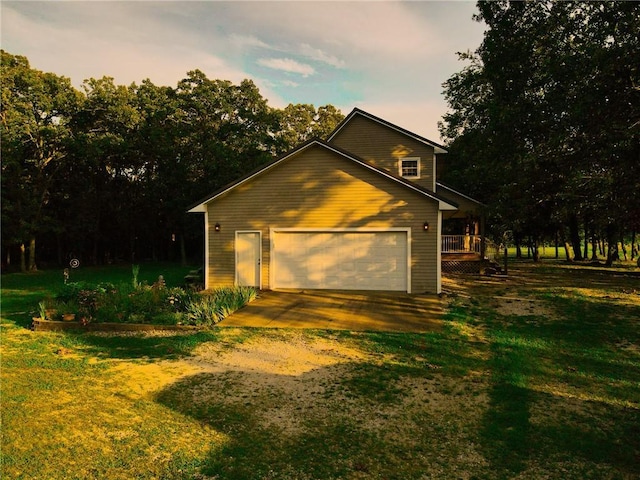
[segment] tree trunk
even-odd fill
[[[617,252],[616,225],[608,225],[606,231],[607,235],[607,244],[608,242],[606,266],[611,267],[614,261],[618,256]]]
[[[625,249],[624,237],[625,236],[621,235],[620,244],[624,259],[626,261],[628,260],[626,248]]]
[[[504,266],[503,264],[504,275],[508,275],[508,247],[505,242],[504,255]]]
[[[635,260],[635,257],[638,253],[635,242],[636,240],[636,231],[632,229],[631,244],[631,260]]]
[[[555,259],[558,259],[559,257],[559,244],[558,231],[556,231],[555,234],[554,244],[555,248]]]
[[[539,260],[539,249],[538,242],[537,238],[531,238],[530,241],[533,260],[533,262],[538,262]]]
[[[588,239],[588,222],[586,217],[585,216],[584,227],[584,250],[583,257],[585,260],[588,259],[588,248],[589,244]]]
[[[560,239],[563,245],[565,250],[566,260],[567,262],[571,262],[572,260],[570,252],[570,247],[567,241],[565,233],[564,226],[561,226],[559,231],[560,235]]]
[[[591,234],[592,252],[591,260],[594,261],[598,260],[597,253],[597,242],[595,232],[595,230],[592,230]]]
[[[62,266],[63,264],[63,257],[62,236],[59,232],[56,236],[56,246],[57,262],[58,266]]]
[[[21,269],[21,272],[25,272],[27,271],[26,264],[26,258],[25,254],[26,252],[26,248],[24,242],[20,244]]]
[[[180,244],[181,264],[182,266],[186,266],[187,264],[186,248],[185,243],[184,235],[180,232]]]
[[[130,233],[129,246],[129,257],[132,264],[136,263],[136,238],[134,233]]]
[[[29,271],[37,271],[37,267],[35,258],[36,254],[36,240],[35,236],[32,236],[29,243],[29,260],[28,267]]]
[[[579,261],[583,260],[581,249],[581,244],[579,232],[579,228],[577,216],[573,213],[569,218],[569,230],[570,240],[573,248],[574,254],[574,260]]]
[[[92,262],[93,266],[98,265],[99,247],[99,234],[97,230],[94,234],[93,238],[92,253]]]

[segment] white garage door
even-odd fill
[[[273,288],[337,289],[354,290],[383,290],[408,291],[407,269],[408,240],[406,231],[365,232],[277,232],[273,233]]]

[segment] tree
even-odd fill
[[[283,139],[283,110],[270,108],[251,79],[236,85],[228,81],[208,79],[200,70],[191,71],[175,88],[155,85],[149,80],[127,86],[117,85],[112,77],[85,80],[82,91],[74,89],[67,78],[31,69],[27,58],[2,52],[2,231],[3,261],[11,262],[11,253],[21,247],[23,270],[35,269],[36,238],[43,258],[63,263],[66,252],[72,252],[86,262],[101,263],[125,259],[135,261],[143,258],[187,260],[188,250],[201,250],[201,231],[198,220],[184,210],[195,200],[249,172],[289,148],[303,137]],[[295,120],[295,128],[309,136],[326,136],[343,117],[331,104],[317,109],[312,106],[289,106],[291,112],[311,111],[310,116]]]
[[[32,69],[25,57],[12,55],[2,50],[2,103],[0,116],[2,125],[2,180],[3,244],[8,246],[19,242],[23,256],[28,242],[29,248],[28,265],[22,258],[21,269],[36,270],[36,240],[39,235],[56,228],[47,206],[57,181],[57,175],[66,156],[66,145],[71,135],[69,123],[81,102],[81,94],[71,86],[70,79]]]
[[[279,124],[277,137],[279,153],[283,153],[312,138],[326,138],[344,118],[341,112],[332,105],[327,105],[316,108],[310,104],[290,104],[282,110],[278,112],[278,120]]]
[[[579,228],[582,218],[591,229],[600,228],[606,230],[610,245],[615,245],[615,238],[630,225],[629,220],[638,201],[638,126],[640,121],[637,59],[639,52],[637,32],[640,27],[640,7],[636,3],[564,2],[502,2],[479,2],[477,20],[487,24],[484,40],[476,52],[460,56],[472,63],[444,84],[446,98],[452,111],[443,118],[441,131],[450,147],[452,166],[447,171],[449,183],[463,182],[492,208],[494,219],[500,230],[513,230],[514,236],[527,235],[535,241],[568,227],[576,259],[582,259]]]

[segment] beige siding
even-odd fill
[[[221,232],[209,227],[209,287],[233,284],[235,277],[234,235],[236,230],[260,230],[262,234],[262,287],[269,290],[270,242],[270,228],[367,228],[410,227],[412,232],[411,284],[413,292],[436,292],[438,283],[436,267],[437,263],[437,237],[438,203],[426,197],[320,146],[315,145],[281,162],[276,166],[210,202],[207,207],[210,225],[221,224]],[[424,233],[423,225],[426,220],[432,228]]]
[[[406,157],[419,157],[421,166],[420,178],[410,180],[432,191],[434,190],[434,148],[370,119],[356,115],[331,139],[331,143],[360,157],[379,167],[387,170],[398,176],[399,172],[399,159]]]

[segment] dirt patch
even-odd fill
[[[131,399],[151,398],[165,388],[183,379],[197,376],[200,384],[192,390],[194,401],[199,403],[212,402],[225,404],[250,403],[259,402],[263,426],[267,428],[275,427],[292,433],[300,428],[301,412],[323,405],[327,391],[334,378],[340,378],[354,364],[371,360],[371,355],[342,341],[335,339],[308,336],[301,332],[290,332],[272,337],[266,334],[228,348],[237,332],[233,329],[224,329],[221,340],[200,345],[191,356],[178,360],[164,360],[147,363],[108,360],[115,363],[112,370],[121,385],[121,394]],[[157,336],[165,333],[150,332],[144,335]]]
[[[292,332],[284,338],[276,339],[265,337],[257,337],[229,351],[218,344],[209,343],[199,347],[190,362],[210,371],[231,371],[254,372],[284,376],[299,376],[311,371],[342,363],[364,361],[370,356],[362,351],[334,340],[315,337],[309,337],[301,333]]]
[[[554,312],[542,301],[528,298],[510,297],[494,297],[497,312],[502,315],[507,316],[515,315],[516,316],[535,316],[550,317],[554,315]]]

